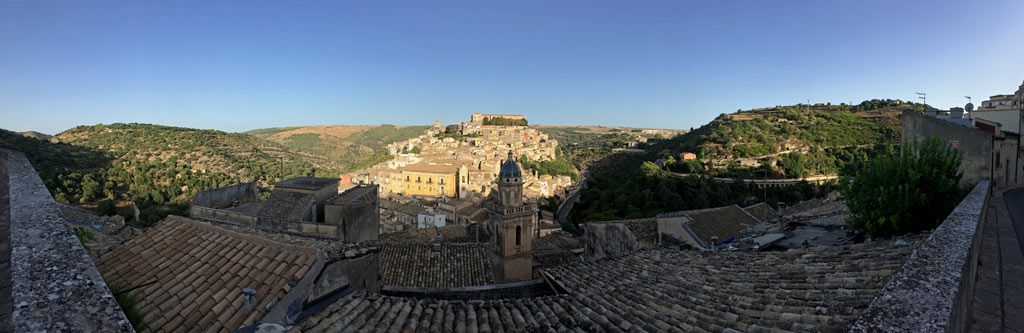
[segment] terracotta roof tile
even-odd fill
[[[381,258],[382,284],[388,286],[419,287],[458,287],[484,285],[494,283],[490,268],[487,244],[462,244],[440,243],[436,250],[432,244],[414,243],[382,243],[381,248],[382,254]]]
[[[206,327],[214,331],[230,331],[236,329],[249,317],[262,318],[268,305],[284,296],[288,291],[283,288],[291,278],[302,278],[315,260],[309,253],[317,253],[316,249],[293,247],[300,250],[283,255],[279,243],[252,236],[229,231],[223,228],[175,216],[170,216],[137,237],[116,248],[99,259],[97,264],[106,279],[113,283],[122,283],[130,288],[155,281],[153,285],[134,291],[144,309],[148,323],[157,331],[200,331]],[[244,301],[241,289],[246,287],[257,288],[262,291],[261,305],[250,314],[240,310]],[[249,276],[238,276],[238,272],[244,272]],[[289,263],[280,259],[293,258]]]

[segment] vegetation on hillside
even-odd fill
[[[414,126],[398,127],[387,123],[380,126],[333,135],[328,132],[319,133],[313,132],[318,127],[289,127],[251,130],[243,133],[283,144],[317,167],[326,170],[336,170],[342,172],[348,172],[368,167],[388,160],[392,157],[386,152],[386,146],[394,142],[401,141],[421,135],[429,126]],[[299,132],[305,129],[311,130],[307,132],[289,134],[288,132]]]
[[[937,227],[962,198],[963,192],[957,185],[963,175],[959,168],[962,158],[960,152],[936,137],[922,142],[905,143],[901,152],[894,151],[874,159],[857,172],[853,181],[845,180],[841,189],[851,213],[847,222],[854,229],[865,230],[868,236],[875,237],[895,235]]]
[[[501,117],[485,117],[482,121],[482,125],[507,126],[528,126],[528,121],[525,119],[516,119]]]
[[[224,186],[240,182],[257,181],[264,186],[283,179],[308,174],[314,166],[279,144],[242,134],[142,124],[110,124],[112,125],[79,126],[61,133],[46,142],[7,131],[0,131],[0,146],[24,152],[56,200],[71,203],[86,203],[104,199],[134,202],[140,210],[139,225],[148,225],[170,214],[184,215],[188,202],[199,190]]]
[[[822,195],[831,190],[831,186],[819,187],[806,182],[783,188],[760,189],[740,183],[720,183],[696,176],[674,177],[650,161],[650,154],[616,153],[591,165],[588,186],[583,192],[580,202],[573,207],[571,218],[574,223],[590,221],[628,219],[652,217],[660,213],[722,206],[732,204],[747,205],[765,201],[774,206],[780,202],[793,203]]]
[[[745,205],[763,201],[774,206],[781,202],[793,203],[822,195],[835,187],[831,183],[821,187],[804,182],[790,187],[762,189],[747,186],[740,182],[728,183],[716,182],[699,175],[750,179],[765,178],[800,178],[817,174],[852,175],[877,156],[893,154],[893,144],[899,141],[899,115],[904,110],[922,111],[924,105],[893,100],[871,100],[855,105],[782,106],[721,115],[710,123],[688,133],[665,139],[653,139],[643,146],[644,154],[625,153],[611,155],[592,165],[588,186],[572,213],[573,221],[583,221],[650,217],[663,212],[705,208],[733,204]],[[697,160],[678,160],[681,152],[695,152]],[[740,159],[756,160],[755,166],[741,166]],[[695,175],[686,177],[672,176],[670,172]],[[661,160],[662,166],[655,164],[655,160]]]
[[[615,148],[627,147],[627,143],[634,140],[632,136],[622,133],[596,133],[585,127],[540,127],[535,128],[558,142],[561,153],[576,169],[583,169],[588,162],[597,160],[611,154]]]
[[[900,127],[899,116],[903,110],[923,111],[924,105],[896,100],[876,100],[863,101],[857,105],[815,105],[779,106],[721,115],[709,123],[689,133],[665,140],[658,141],[652,148],[658,152],[660,157],[675,156],[682,152],[695,152],[710,174],[718,176],[742,177],[743,169],[753,169],[739,167],[739,159],[755,159],[758,164],[774,164],[780,169],[774,175],[784,178],[798,178],[811,175],[825,174],[834,175],[848,170],[851,162],[855,168],[871,157],[879,144],[898,144]],[[669,169],[675,171],[687,168],[682,165],[669,165]]]
[[[562,154],[560,149],[556,151],[556,159],[552,160],[534,161],[530,161],[527,156],[523,155],[518,160],[524,169],[536,171],[538,175],[567,176],[574,180],[578,179],[577,170],[569,159]]]

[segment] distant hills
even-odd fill
[[[430,126],[398,126],[386,124],[378,126],[348,126],[344,125],[288,127],[260,129],[243,132],[251,136],[280,144],[303,156],[308,161],[321,168],[348,172],[368,167],[390,159],[385,147],[390,143],[401,141],[421,135]]]

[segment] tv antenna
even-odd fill
[[[927,110],[926,95],[926,93],[921,93],[919,92],[915,94],[917,94],[919,99],[923,100],[923,103],[926,110]]]
[[[972,102],[971,96],[965,96],[963,97],[967,98],[969,103],[973,103]]]

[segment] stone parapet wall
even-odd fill
[[[991,182],[982,179],[947,218],[911,256],[898,272],[888,282],[851,329],[851,332],[899,331],[962,332],[966,328],[974,286],[975,276],[983,226]]]
[[[13,303],[11,318],[12,331],[75,331],[130,332],[134,331],[87,253],[66,223],[56,203],[25,156],[20,152],[0,149],[1,163],[7,164],[8,176],[0,180],[9,184],[10,236],[10,292]]]

